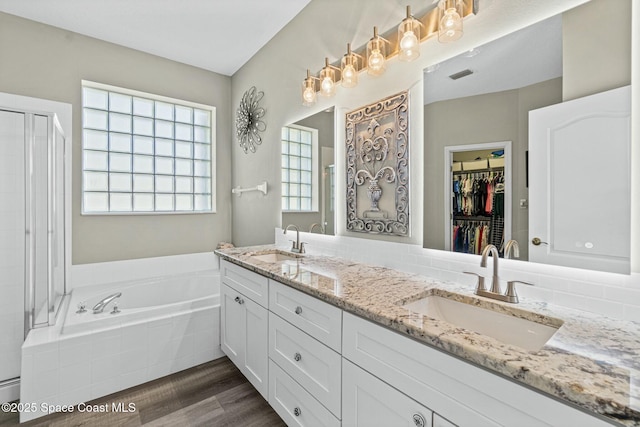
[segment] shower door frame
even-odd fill
[[[70,284],[72,245],[71,235],[72,169],[72,106],[69,104],[53,101],[4,93],[0,92],[0,109],[25,114],[25,142],[30,140],[28,120],[36,116],[48,116],[47,133],[48,138],[56,138],[56,127],[64,137],[63,156],[63,181],[62,185],[64,190],[63,215],[64,221],[64,293],[71,291]],[[27,260],[25,267],[25,297],[24,304],[25,312],[24,331],[25,339],[30,329],[40,327],[54,325],[58,314],[64,305],[64,300],[52,311],[50,306],[55,295],[52,286],[51,277],[47,277],[47,321],[36,324],[34,322],[33,310],[35,294],[30,282],[32,272]],[[51,186],[53,169],[51,156],[48,156],[47,186]],[[30,202],[26,200],[25,213],[27,220],[26,226],[31,230],[30,217]],[[30,249],[30,239],[25,239],[25,257]],[[29,177],[25,170],[25,189],[29,188]],[[28,162],[29,149],[25,145],[25,162]],[[52,194],[48,191],[47,204],[51,203]],[[50,220],[48,211],[47,228],[50,228]],[[47,270],[50,271],[50,255],[47,264]],[[48,245],[51,239],[50,233],[47,237]]]

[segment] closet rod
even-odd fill
[[[452,171],[453,175],[463,175],[476,173],[483,172],[504,171],[504,167],[495,167],[493,168],[487,168],[474,170],[464,171]]]

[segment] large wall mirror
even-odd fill
[[[285,227],[289,224],[296,224],[300,230],[331,235],[335,235],[335,158],[334,149],[335,129],[334,108],[330,108],[282,127],[281,155],[282,199],[282,226]]]
[[[529,182],[543,167],[540,157],[531,158],[529,112],[617,88],[630,84],[630,1],[620,2],[621,10],[604,6],[603,0],[594,1],[523,29],[427,69],[424,74],[424,135],[425,139],[424,170],[424,246],[428,248],[478,254],[484,244],[492,243],[498,246],[511,238],[519,242],[519,256],[522,260],[625,273],[629,273],[629,187],[618,177],[616,187],[626,197],[621,206],[622,218],[610,216],[590,222],[592,227],[600,227],[609,222],[616,222],[622,243],[609,246],[575,238],[570,243],[584,253],[600,249],[603,257],[615,258],[615,262],[601,265],[586,258],[579,261],[541,261],[535,251],[558,251],[560,238],[549,244],[544,238],[534,247],[530,227],[530,215],[543,215]],[[601,172],[599,165],[586,167],[586,145],[576,145],[570,160],[562,165],[565,176],[584,178]],[[578,209],[569,214],[565,208],[562,221],[556,217],[551,219],[566,229],[585,212]],[[597,23],[601,31],[615,33],[616,40],[608,39],[593,44],[593,36],[587,35]],[[628,153],[612,162],[623,176],[629,176]],[[602,140],[600,153],[587,152],[595,157],[606,155],[606,141]],[[546,192],[552,193],[562,186],[557,180]],[[624,118],[621,129],[631,129]]]

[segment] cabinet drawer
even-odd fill
[[[432,411],[365,371],[343,358],[343,390],[344,412],[342,421],[344,426],[355,427],[386,426],[409,427],[432,427]]]
[[[222,282],[264,307],[268,309],[268,279],[258,274],[222,259],[220,267]]]
[[[341,352],[342,318],[342,310],[311,296],[278,282],[271,280],[270,285],[269,298],[270,310],[339,353]]]
[[[321,403],[339,418],[341,414],[340,410],[341,404],[341,356],[329,348],[271,312],[269,318],[269,357],[275,362]]]
[[[277,364],[270,360],[269,364],[269,403],[285,422],[289,426],[326,427],[340,427],[340,421],[336,418],[283,370]]]

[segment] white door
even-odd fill
[[[629,273],[630,234],[630,90],[628,86],[532,111],[529,115],[529,195],[530,199],[529,236],[529,260],[535,262],[622,273]]]

